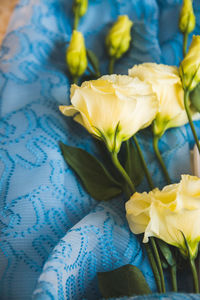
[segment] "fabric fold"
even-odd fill
[[[73,19],[70,1],[60,0],[21,0],[14,13],[0,52],[0,177],[0,280],[1,300],[27,300],[32,298],[44,300],[49,299],[99,299],[96,271],[106,271],[127,263],[133,263],[140,267],[154,292],[155,284],[152,277],[152,273],[141,245],[136,237],[130,233],[124,216],[124,205],[121,199],[99,204],[88,195],[73,172],[64,162],[58,145],[59,141],[74,146],[80,147],[98,156],[97,148],[86,131],[72,121],[62,116],[58,109],[58,104],[69,104],[70,81],[65,64],[65,53],[67,44],[71,36]],[[175,18],[171,19],[179,10],[181,1],[158,1],[152,0],[136,1],[96,0],[90,1],[87,14],[81,19],[79,29],[84,34],[87,47],[95,52],[101,61],[102,74],[106,74],[108,62],[104,45],[105,35],[112,22],[121,14],[127,14],[134,22],[132,47],[127,55],[116,63],[116,73],[127,74],[127,70],[135,64],[146,61],[178,64],[177,57],[181,56],[180,45],[176,43],[176,36],[180,39]],[[190,173],[189,148],[194,142],[188,125],[177,129],[169,130],[160,142],[161,151],[173,181],[178,181],[182,173]],[[162,187],[165,182],[154,156],[151,141],[151,131],[145,130],[138,136],[156,185]],[[139,188],[140,192],[149,189],[145,179]],[[200,1],[196,0],[195,11],[199,20],[198,6]],[[165,19],[170,20],[170,34],[168,35],[168,23],[165,27]],[[196,123],[197,128],[200,133],[200,125]],[[196,33],[200,29],[198,23]]]

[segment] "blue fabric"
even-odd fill
[[[98,203],[85,192],[74,174],[64,162],[58,146],[58,141],[81,147],[97,155],[98,151],[88,135],[79,125],[61,115],[57,105],[69,103],[69,81],[66,75],[65,54],[66,46],[71,36],[72,24],[71,0],[21,0],[14,13],[0,53],[0,92],[1,96],[0,109],[1,114],[0,127],[0,233],[0,297],[4,300],[27,300],[32,298],[36,300],[65,299],[100,299],[97,282],[97,272],[111,270],[128,263],[134,264],[141,269],[153,291],[156,291],[152,273],[142,246],[137,237],[130,233],[125,217],[123,199],[115,199],[107,203]],[[127,69],[137,63],[151,61],[177,65],[182,57],[182,37],[178,31],[178,18],[181,0],[90,0],[87,15],[81,19],[79,29],[85,36],[87,47],[95,51],[101,62],[102,73],[106,73],[108,61],[105,51],[104,42],[105,35],[111,23],[121,14],[127,14],[134,21],[132,46],[129,53],[116,64],[116,73],[127,73]],[[177,129],[169,130],[159,144],[173,182],[179,181],[181,173],[190,173],[189,147],[194,144],[189,125]],[[161,187],[166,184],[153,153],[150,131],[146,130],[138,136],[156,185]],[[200,296],[176,295],[171,294],[167,296],[151,296],[146,299],[196,299]],[[196,33],[200,32],[200,13],[199,8],[200,0],[195,0],[194,4],[197,17]],[[182,291],[189,289],[189,280],[186,275]],[[140,186],[140,190],[149,190],[145,180]],[[200,124],[196,124],[200,138]]]
[[[148,296],[142,296],[128,297],[118,298],[115,300],[125,300],[129,299],[136,300],[169,300],[173,299],[174,300],[197,300],[199,299],[199,295],[195,294],[190,294],[184,293],[186,294],[178,293],[167,293],[169,294],[165,294],[159,295],[161,294],[155,294]]]

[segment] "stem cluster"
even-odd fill
[[[160,293],[164,293],[166,291],[165,286],[164,276],[161,262],[156,242],[155,238],[151,237],[150,239],[150,243],[149,243],[145,245],[149,259],[155,279],[156,280],[157,288]],[[119,161],[117,153],[111,153],[111,157],[114,164],[117,169],[125,181],[132,194],[136,192],[136,189],[134,184],[131,180],[129,176]],[[137,140],[136,136],[133,137],[134,141],[136,145],[137,150],[147,178],[148,181],[151,189],[154,187],[153,183],[145,161],[143,156],[142,151]]]

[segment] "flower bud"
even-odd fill
[[[182,81],[184,88],[189,90],[190,91],[194,89],[200,82],[200,36],[193,36],[193,39],[188,52],[183,60],[180,65],[179,70]]]
[[[182,33],[190,33],[194,30],[195,26],[195,17],[192,5],[192,0],[184,0],[183,3],[183,5],[180,13],[179,24],[179,28]]]
[[[122,15],[124,16],[119,16],[117,21],[116,22],[112,27],[109,32],[106,38],[106,45],[108,52],[109,56],[110,56],[116,59],[120,58],[128,49],[130,44],[131,38],[131,34],[130,34],[133,23],[128,17],[127,15]]]
[[[73,9],[74,13],[78,12],[78,16],[81,17],[86,13],[88,6],[88,0],[74,0],[74,2]]]
[[[78,32],[79,31],[74,30],[72,36],[69,46],[67,50],[66,57],[67,64],[70,72],[73,77],[78,77],[82,75],[85,71],[87,67],[87,58],[85,45],[84,40],[82,33]]]

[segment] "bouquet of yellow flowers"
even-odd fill
[[[87,10],[87,1],[75,0],[74,5],[74,31],[66,55],[67,66],[73,81],[71,88],[71,105],[63,105],[58,108],[66,116],[71,117],[82,126],[97,140],[103,145],[103,159],[99,160],[84,150],[60,143],[64,159],[79,177],[88,193],[98,201],[107,201],[119,195],[124,194],[126,214],[130,229],[135,234],[143,235],[143,240],[157,285],[158,292],[163,293],[166,289],[163,269],[170,269],[171,279],[171,290],[178,291],[177,276],[177,270],[180,260],[187,261],[190,267],[194,285],[194,292],[199,293],[199,282],[196,264],[198,253],[200,238],[200,177],[183,174],[179,183],[172,184],[171,179],[159,149],[159,141],[167,129],[181,126],[189,122],[199,153],[200,146],[193,121],[200,119],[200,36],[193,36],[192,43],[187,51],[188,35],[195,29],[195,17],[191,0],[184,0],[179,21],[179,27],[183,35],[183,49],[184,57],[179,67],[165,65],[148,62],[133,66],[127,71],[128,75],[113,74],[115,65],[118,59],[128,51],[131,39],[130,32],[134,22],[125,15],[119,17],[108,33],[105,42],[109,58],[108,75],[100,76],[100,65],[96,56],[91,50],[86,49],[84,39],[81,33],[77,31],[78,21]],[[127,265],[111,272],[99,273],[99,287],[103,297],[117,297],[152,293],[140,270],[134,266]],[[148,127],[152,130],[152,141],[155,153],[168,185],[161,190],[156,188],[136,136],[139,131]],[[150,192],[137,193],[137,188],[143,179],[144,174],[149,184]],[[85,72],[90,79],[78,85],[81,77]],[[105,156],[110,162],[103,163]],[[125,278],[129,278],[127,283]]]

